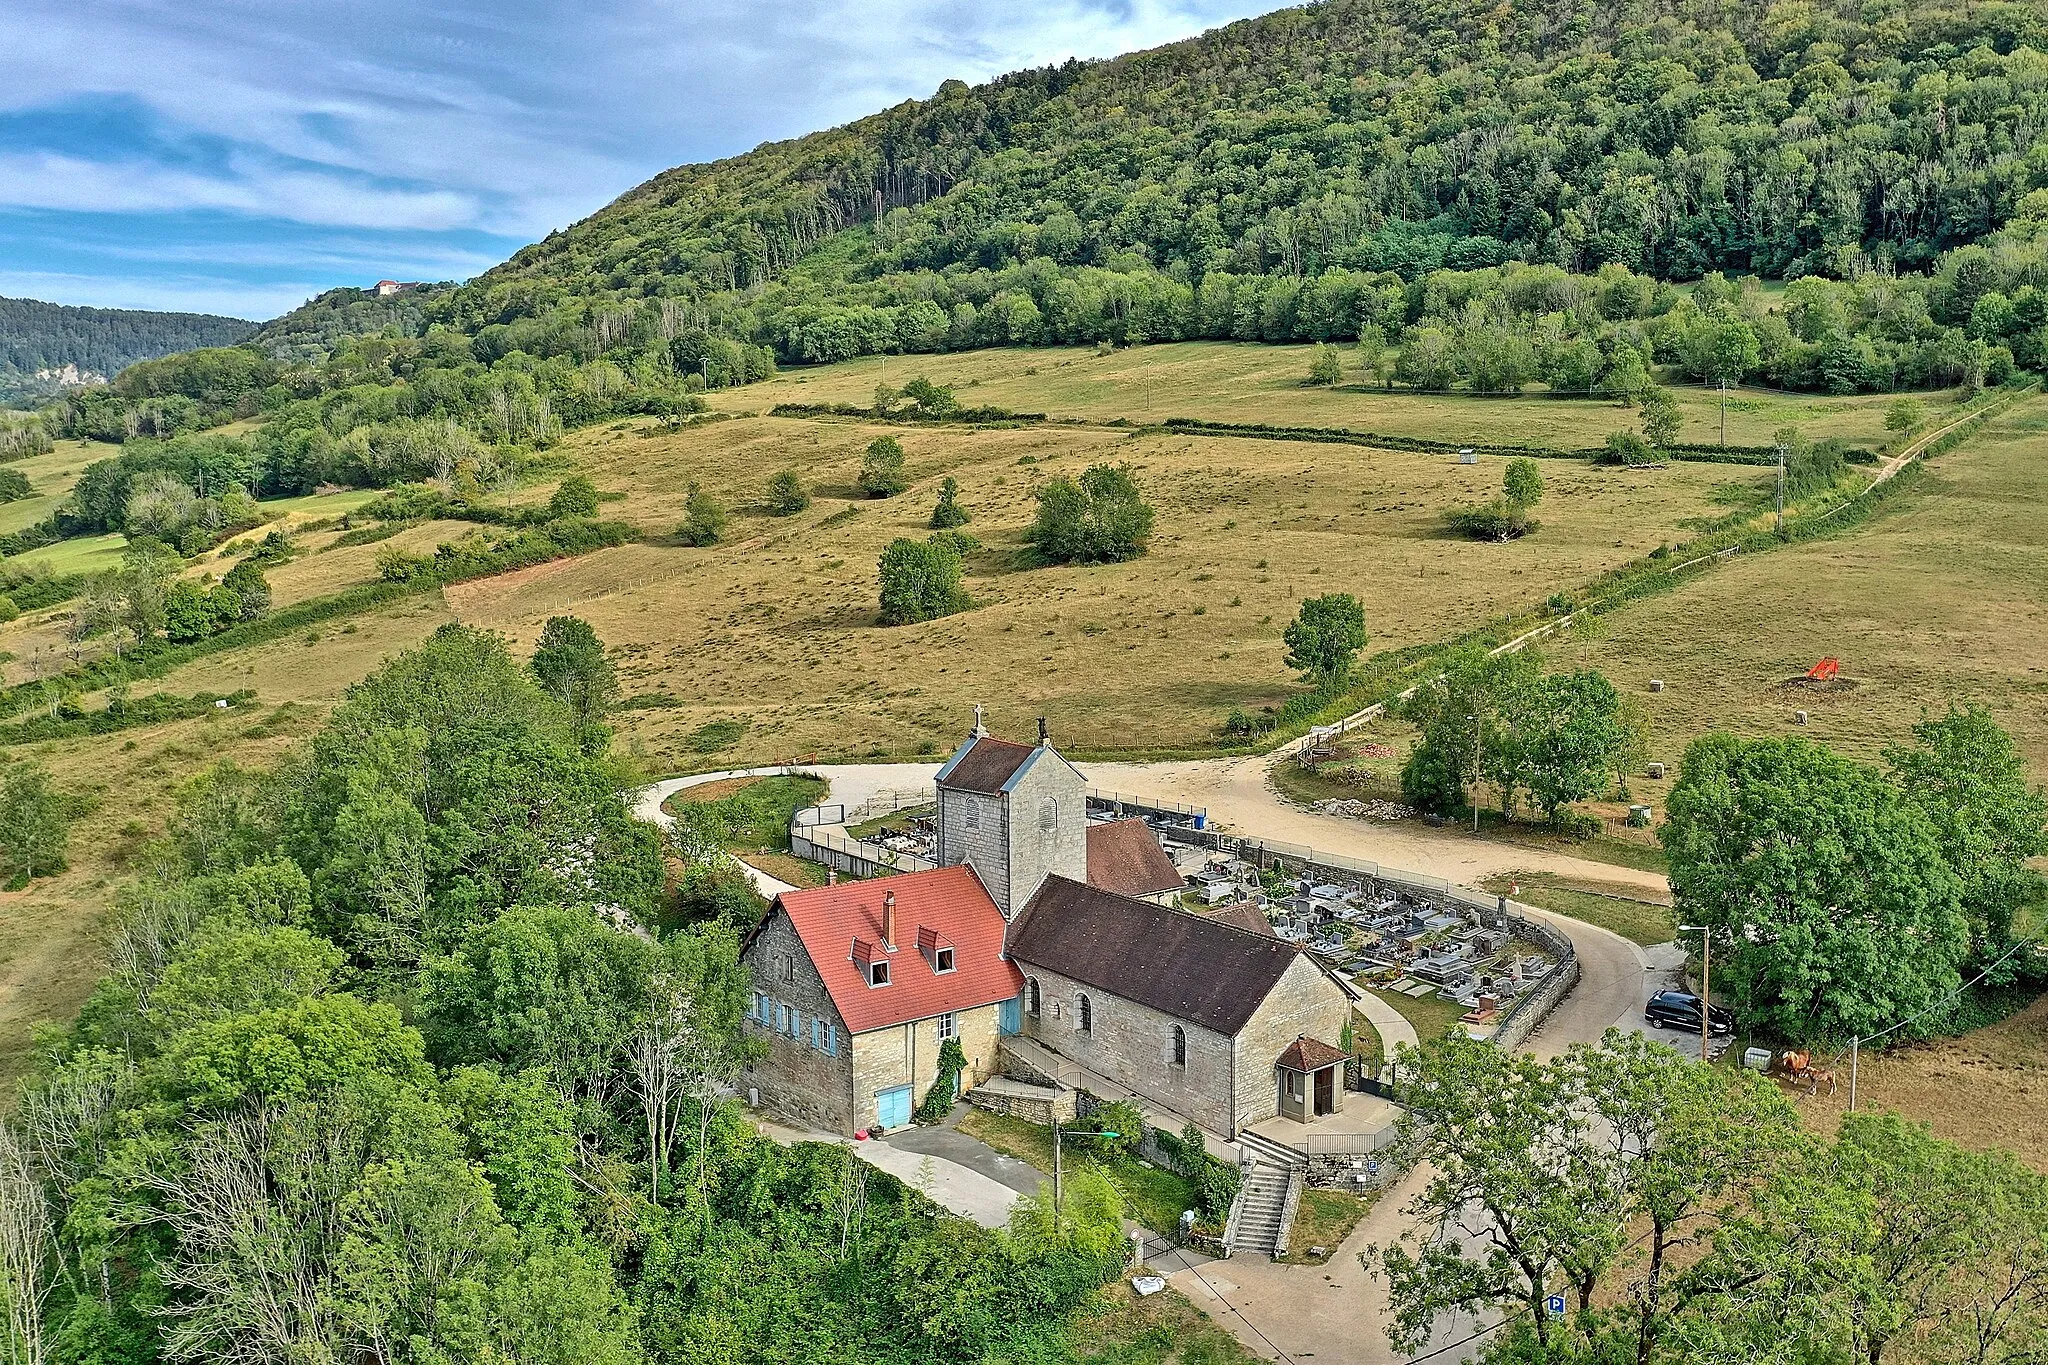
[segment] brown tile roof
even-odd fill
[[[1248,902],[1237,902],[1197,912],[1205,918],[1232,925],[1238,928],[1269,937],[1277,937],[1271,923],[1258,907]]]
[[[1303,1034],[1281,1054],[1277,1063],[1279,1067],[1298,1072],[1309,1072],[1347,1061],[1347,1054],[1336,1048]]]
[[[1295,947],[1269,935],[1258,935],[1217,920],[1097,889],[1062,877],[1049,876],[1010,926],[1007,954],[1027,972],[1037,966],[1222,1034],[1235,1035],[1253,1015],[1298,955]]]
[[[1035,752],[1036,746],[981,736],[962,752],[939,777],[940,785],[989,794],[1002,793],[1006,784]]]
[[[1135,817],[1103,823],[1091,823],[1086,829],[1087,880],[1090,885],[1138,898],[1184,887],[1186,883],[1142,818]]]

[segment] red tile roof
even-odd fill
[[[1086,831],[1087,883],[1119,894],[1141,898],[1169,890],[1180,890],[1187,884],[1142,818],[1134,817],[1089,825]]]
[[[1279,1067],[1298,1072],[1308,1072],[1348,1061],[1347,1053],[1305,1035],[1300,1037],[1281,1053],[1277,1063]]]
[[[1023,983],[1020,971],[1002,955],[1006,924],[999,909],[970,866],[961,866],[785,892],[776,899],[775,906],[789,917],[850,1032],[855,1034],[953,1011],[979,1007],[1019,995]],[[872,986],[853,956],[856,939],[877,946],[881,940],[883,895],[895,892],[897,950],[887,955],[891,968],[889,985]],[[955,970],[938,974],[918,944],[931,941],[928,930],[954,951]]]

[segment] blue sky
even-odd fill
[[[95,306],[186,309],[265,319],[333,285],[469,277],[671,165],[715,159],[931,93],[949,76],[976,81],[1019,67],[1148,47],[1272,7],[1251,0],[789,0],[771,5],[729,0],[505,0],[495,3],[238,0],[9,0],[0,7],[0,294]]]

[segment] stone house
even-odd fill
[[[1024,978],[1021,1033],[1145,1099],[1192,1119],[1205,1129],[1224,1137],[1280,1113],[1286,1078],[1278,1068],[1284,1052],[1303,1038],[1337,1040],[1350,1017],[1352,1000],[1326,971],[1292,944],[1227,919],[1168,908],[1062,878],[1049,878],[1010,926],[1007,951]],[[1341,1085],[1330,1109],[1341,1108]]]
[[[1225,915],[1196,915],[1127,891],[1177,897],[1182,881],[1142,820],[1089,825],[1086,779],[1052,747],[1043,720],[1036,746],[990,737],[977,718],[975,729],[937,773],[934,870],[782,893],[742,948],[755,991],[747,1025],[768,1047],[740,1084],[764,1107],[816,1128],[843,1133],[905,1123],[937,1077],[940,1048],[949,1037],[960,1040],[967,1066],[960,1085],[969,1090],[999,1070],[1001,1038],[1021,1034],[1126,1090],[1226,1137],[1283,1111],[1310,1117],[1326,1111],[1304,1097],[1321,1067],[1285,1072],[1282,1053],[1307,1039],[1320,1042],[1319,1060],[1349,1021],[1352,999],[1331,975],[1273,931],[1253,906]]]
[[[971,865],[782,893],[744,944],[742,958],[754,982],[746,1029],[767,1044],[768,1054],[748,1068],[740,1087],[768,1109],[822,1130],[845,1133],[905,1123],[938,1077],[940,1051],[947,1039],[958,1039],[967,1062],[960,1089],[967,1090],[995,1073],[998,1036],[1017,1029],[1022,977],[1004,955],[1005,919]]]

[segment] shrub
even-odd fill
[[[1083,472],[1078,481],[1063,477],[1054,479],[1038,492],[1039,513],[1027,538],[1047,561],[1058,563],[1122,562],[1144,553],[1153,523],[1153,509],[1143,501],[1129,466],[1098,464]]]
[[[1472,539],[1499,542],[1511,540],[1534,531],[1540,523],[1525,514],[1521,507],[1503,498],[1484,505],[1452,509],[1444,515],[1449,528]]]
[[[931,1087],[913,1115],[913,1121],[922,1124],[934,1123],[945,1117],[957,1098],[959,1077],[966,1067],[963,1050],[957,1038],[949,1038],[942,1043],[938,1060],[937,1074]]]
[[[770,478],[766,490],[766,502],[771,514],[778,516],[789,516],[798,514],[809,508],[811,497],[794,469],[784,469]]]
[[[958,543],[950,537],[936,536],[922,543],[905,537],[894,540],[883,552],[878,567],[880,586],[880,622],[885,625],[899,625],[935,619],[966,608],[969,601],[961,587],[961,561]]]
[[[1611,465],[1636,466],[1646,465],[1653,461],[1653,454],[1649,445],[1642,436],[1630,431],[1617,431],[1609,435],[1596,457],[1598,463]]]
[[[946,530],[966,524],[970,519],[970,514],[958,502],[959,485],[957,479],[949,475],[942,482],[938,498],[930,518],[929,524],[933,530]]]
[[[1316,344],[1311,353],[1308,382],[1312,386],[1333,387],[1341,381],[1342,375],[1341,355],[1335,346],[1324,342]]]
[[[1543,497],[1544,486],[1539,466],[1535,460],[1527,457],[1517,457],[1509,460],[1504,470],[1503,491],[1508,502],[1518,508],[1534,507]]]
[[[591,480],[580,474],[565,479],[559,484],[549,502],[550,517],[577,516],[593,516],[598,509],[599,501],[598,492]]]
[[[724,533],[727,517],[723,506],[693,481],[690,486],[686,504],[686,518],[677,535],[684,545],[704,547],[718,543]]]
[[[0,623],[10,622],[18,618],[22,613],[13,598],[4,594],[0,594]]]
[[[856,485],[870,497],[886,497],[902,492],[908,485],[904,471],[905,453],[902,446],[893,436],[882,436],[877,438],[866,448]]]
[[[1121,1100],[1098,1107],[1085,1121],[1096,1133],[1104,1135],[1096,1138],[1090,1144],[1097,1153],[1113,1161],[1122,1162],[1134,1159],[1145,1137],[1145,1125],[1141,1111],[1131,1101]]]
[[[1641,402],[1640,422],[1644,436],[1651,445],[1661,449],[1669,446],[1675,438],[1681,426],[1682,418],[1677,401],[1669,390],[1661,386],[1652,386],[1645,392]]]

